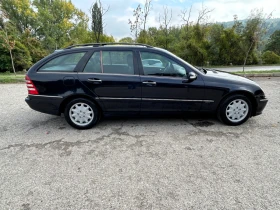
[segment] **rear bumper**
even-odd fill
[[[50,96],[31,95],[30,95],[26,98],[25,99],[26,103],[28,104],[30,108],[39,112],[40,112],[53,115],[60,115],[60,111],[59,109],[63,99],[62,97]]]
[[[257,105],[256,112],[255,116],[262,114],[262,112],[266,106],[268,102],[268,99],[257,99]]]

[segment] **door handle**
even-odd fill
[[[141,83],[148,85],[149,86],[156,86],[157,83],[152,81],[146,81],[144,82]]]
[[[99,84],[102,83],[102,80],[93,78],[94,79],[90,78],[89,77],[88,81],[95,84]]]

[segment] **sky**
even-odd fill
[[[221,22],[232,21],[234,15],[237,15],[239,20],[245,19],[249,16],[252,9],[263,9],[264,14],[270,14],[272,11],[272,18],[280,18],[280,0],[203,0],[205,1],[197,0],[152,0],[152,9],[148,17],[147,26],[153,26],[158,27],[160,24],[158,18],[162,16],[164,6],[169,8],[169,14],[172,9],[172,15],[171,24],[177,26],[183,25],[182,19],[180,16],[182,10],[190,9],[192,6],[191,20],[196,20],[198,16],[198,12],[203,8],[213,9],[208,19],[211,22]],[[133,11],[140,3],[143,7],[145,0],[100,0],[105,8],[109,6],[109,10],[104,17],[105,26],[104,31],[107,35],[111,35],[118,40],[124,37],[133,37],[130,31],[130,27],[128,23],[128,19],[133,19]],[[87,14],[90,15],[90,6],[97,0],[72,0],[72,3]]]

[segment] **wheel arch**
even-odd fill
[[[75,99],[80,98],[86,99],[92,101],[96,106],[102,115],[103,111],[103,108],[102,110],[101,106],[94,98],[87,95],[81,94],[73,94],[75,95],[71,95],[64,99],[61,104],[59,108],[59,112],[62,113],[63,113],[66,107],[69,102]]]
[[[238,91],[234,91],[227,94],[221,99],[217,107],[216,112],[217,113],[220,107],[224,100],[225,100],[229,97],[233,96],[234,95],[242,95],[248,98],[250,101],[252,105],[252,111],[251,116],[252,116],[256,115],[257,101],[252,93],[248,91],[244,90],[236,90]]]

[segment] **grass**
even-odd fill
[[[231,65],[233,66],[227,65],[210,65],[208,66],[203,66],[206,68],[227,68],[240,67],[240,68],[244,66],[242,65]],[[246,64],[245,69],[246,71],[246,67],[251,67],[266,66],[279,66],[280,64],[280,63],[276,64],[260,64],[262,65],[258,64],[252,65],[247,65]]]
[[[280,70],[272,70],[260,71],[256,71],[252,70],[248,71],[245,70],[245,74],[258,74],[271,73],[269,74],[274,73],[280,73]],[[239,74],[243,74],[243,71],[240,71],[236,72],[232,72],[230,73]]]
[[[3,73],[0,73],[0,83],[21,83],[25,82],[25,72],[17,72],[17,73],[16,77],[13,73],[7,72]]]

